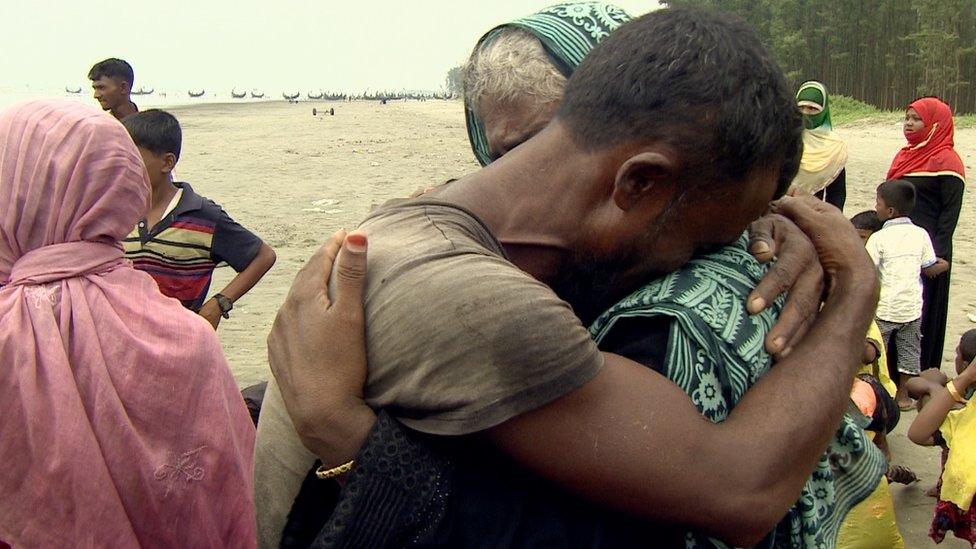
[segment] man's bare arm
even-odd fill
[[[769,532],[796,498],[839,423],[849,395],[850,382],[860,364],[865,333],[876,306],[878,286],[873,267],[859,239],[839,213],[808,204],[791,204],[784,212],[800,216],[797,220],[812,237],[826,269],[831,290],[823,309],[803,341],[752,388],[722,425],[707,422],[677,386],[643,366],[610,354],[602,371],[582,388],[532,412],[517,417],[489,431],[488,437],[529,469],[592,500],[650,519],[675,521],[701,529],[735,544],[750,545]]]

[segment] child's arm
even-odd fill
[[[933,435],[937,432],[944,421],[948,413],[957,402],[947,388],[940,391],[935,391],[928,403],[924,406],[909,428],[908,433],[908,438],[917,444],[926,446],[934,444]],[[969,367],[954,380],[950,381],[959,394],[965,394],[969,386],[976,381],[976,369]]]
[[[949,269],[949,263],[945,260],[941,258],[937,258],[936,262],[928,267],[922,268],[922,273],[929,278],[934,278],[943,274]]]
[[[237,274],[220,293],[228,298],[231,302],[235,302],[252,288],[276,262],[276,254],[270,246],[262,242],[258,252],[248,266]],[[219,305],[215,299],[211,298],[199,309],[199,314],[209,321],[216,329],[222,317],[222,312]]]

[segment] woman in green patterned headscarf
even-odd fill
[[[464,93],[468,135],[475,156],[482,165],[486,165],[541,130],[551,119],[560,100],[566,81],[590,50],[630,17],[620,8],[599,1],[554,5],[529,16],[498,26],[487,33],[479,40],[464,68]]]
[[[804,150],[799,171],[793,182],[794,186],[811,193],[843,210],[846,199],[846,176],[847,144],[832,131],[832,126],[828,93],[824,85],[815,81],[808,81],[801,86],[797,93],[797,105],[803,115],[804,127]]]

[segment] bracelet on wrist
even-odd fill
[[[347,473],[352,470],[355,460],[351,460],[333,468],[326,468],[323,464],[316,469],[315,474],[318,479],[323,480],[333,478],[341,475]]]
[[[956,387],[954,378],[953,380],[949,380],[946,384],[946,388],[952,397],[955,402],[962,404],[968,403],[968,399],[964,398],[960,393]]]

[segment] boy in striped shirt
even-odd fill
[[[137,269],[145,271],[154,278],[163,294],[180,300],[183,305],[205,317],[216,329],[222,317],[227,319],[234,302],[252,288],[274,264],[276,256],[272,248],[227,215],[219,205],[195,192],[188,183],[172,181],[172,173],[180,154],[182,135],[178,121],[169,113],[154,109],[128,116],[123,123],[142,155],[152,185],[152,199],[149,211],[123,242],[126,256]],[[228,285],[210,299],[206,300],[214,268],[221,263],[228,263],[238,274]]]

